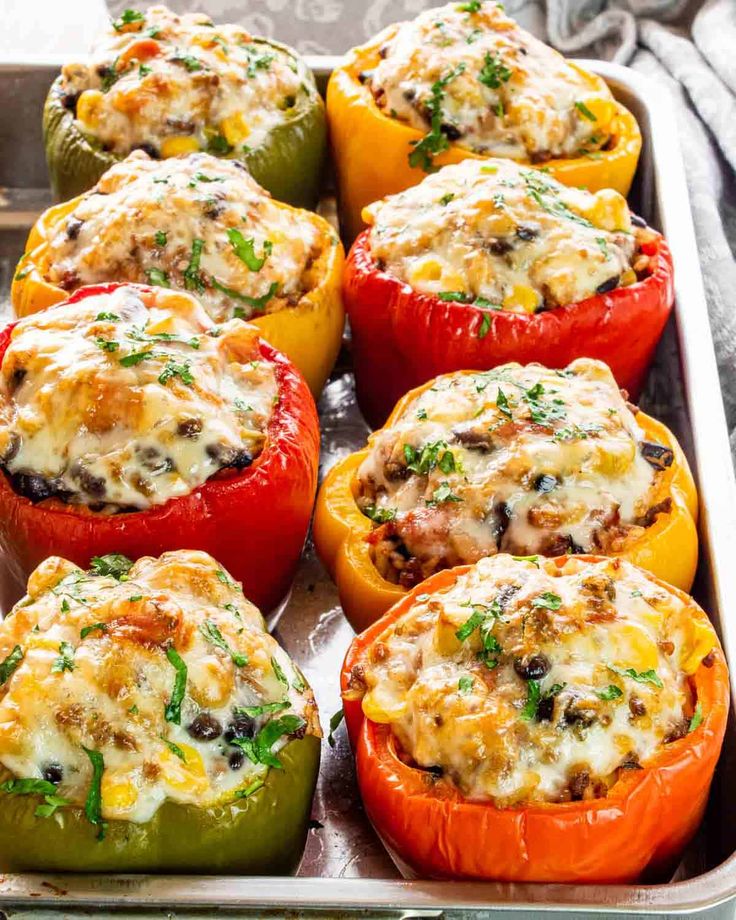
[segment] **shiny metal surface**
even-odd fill
[[[735,770],[736,732],[732,719],[704,825],[672,881],[633,886],[522,885],[409,881],[401,879],[362,813],[343,727],[337,731],[334,747],[324,743],[322,768],[304,860],[297,878],[94,876],[0,876],[0,907],[10,917],[46,918],[58,910],[71,918],[137,909],[136,915],[189,917],[222,908],[244,917],[341,917],[368,910],[373,917],[443,917],[461,920],[481,913],[502,917],[669,916],[694,913],[714,918],[733,917],[736,888]],[[602,74],[641,123],[646,143],[632,198],[633,207],[667,235],[676,264],[676,320],[670,324],[661,343],[642,405],[673,427],[690,457],[701,494],[701,563],[694,593],[716,622],[730,661],[736,661],[736,567],[731,559],[736,542],[736,490],[676,129],[667,101],[654,93],[646,79],[618,66],[589,62],[590,68]],[[0,96],[5,102],[5,117],[0,124],[0,181],[12,188],[0,190],[0,291],[6,296],[13,264],[22,251],[25,232],[34,212],[49,202],[40,143],[40,105],[58,62],[0,66]],[[280,640],[302,666],[317,695],[324,729],[339,706],[337,671],[353,633],[341,613],[334,587],[317,561],[310,542],[276,631]],[[320,402],[323,439],[322,470],[362,444],[367,430],[355,404],[347,349]],[[323,83],[335,59],[315,58],[310,62]],[[3,600],[7,604],[16,589],[10,588]]]

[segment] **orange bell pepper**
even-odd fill
[[[561,803],[536,803],[502,809],[489,802],[468,801],[450,784],[432,782],[429,774],[400,760],[390,726],[376,724],[363,715],[361,694],[350,687],[353,668],[367,662],[372,645],[385,630],[408,610],[417,595],[442,591],[472,567],[462,566],[436,573],[404,597],[389,612],[353,641],[342,668],[341,687],[345,719],[356,761],[358,781],[366,812],[388,849],[414,872],[426,877],[527,882],[623,883],[673,868],[673,864],[701,821],[725,730],[729,704],[729,681],[724,656],[714,633],[714,650],[688,677],[703,719],[686,737],[665,744],[643,769],[623,772],[605,798]],[[703,610],[683,592],[654,578],[663,590],[673,593],[691,609],[693,624],[710,625]],[[555,563],[564,567],[567,558],[561,556]],[[581,556],[595,562],[601,557]]]
[[[328,243],[311,270],[319,281],[294,307],[250,319],[269,343],[288,357],[302,373],[314,396],[318,397],[333,367],[341,344],[344,325],[344,314],[341,296],[341,281],[344,262],[344,250],[339,242],[333,245]],[[46,280],[49,258],[47,241],[53,229],[75,209],[83,195],[50,208],[41,215],[29,233],[24,256],[20,261],[11,286],[11,300],[16,316],[22,317],[67,299],[69,292]],[[307,216],[324,229],[325,221],[314,213],[301,211],[302,216]],[[292,211],[298,210],[286,204],[277,203],[279,207]]]
[[[375,68],[379,62],[379,48],[395,35],[398,25],[393,25],[383,31],[371,41],[350,51],[345,62],[333,71],[327,87],[327,113],[332,153],[337,175],[341,223],[346,240],[352,241],[365,226],[360,213],[365,206],[387,195],[394,194],[419,183],[426,174],[421,168],[409,166],[408,155],[413,150],[412,143],[422,139],[422,131],[384,114],[375,103],[369,88],[360,83],[359,73]],[[593,191],[611,187],[626,196],[634,176],[642,143],[640,130],[634,117],[621,103],[616,103],[611,149],[600,151],[600,155],[550,160],[541,165],[557,180],[569,186],[584,186]],[[448,150],[434,158],[437,167],[469,158],[482,159],[486,157],[452,142]],[[606,86],[601,78],[570,63],[597,92]]]
[[[335,465],[327,475],[318,494],[313,523],[314,540],[318,555],[337,585],[341,604],[347,618],[356,631],[363,630],[407,594],[406,589],[383,578],[372,561],[368,537],[373,529],[373,522],[361,512],[355,500],[354,481],[359,467],[368,454],[367,448],[351,454]],[[647,570],[680,589],[689,590],[694,579],[698,555],[697,522],[698,500],[694,481],[686,459],[675,437],[664,425],[639,410],[636,420],[647,439],[673,449],[674,459],[671,465],[660,473],[655,503],[671,498],[671,511],[661,513],[640,538],[632,540],[623,552],[615,554]],[[386,423],[388,428],[404,413],[408,405],[422,393],[434,385],[434,379],[407,393],[397,404]]]

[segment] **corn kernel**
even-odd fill
[[[384,692],[382,693],[377,686],[363,697],[362,707],[365,716],[374,722],[381,724],[388,724],[401,718],[404,714],[407,707],[406,703]]]
[[[249,127],[242,113],[238,112],[221,120],[219,127],[221,132],[229,144],[234,147],[242,144],[251,132]]]
[[[86,90],[81,94],[77,103],[77,119],[90,128],[95,127],[99,119],[100,112],[104,98],[102,92],[95,90]]]
[[[610,631],[608,640],[609,644],[608,659],[614,666],[624,669],[633,668],[638,671],[646,671],[657,668],[659,661],[659,652],[656,644],[641,626],[630,623],[625,623]]]
[[[615,113],[615,106],[613,100],[603,96],[596,95],[583,98],[580,102],[594,117],[596,127],[602,129],[607,127],[610,123]]]
[[[439,281],[443,273],[443,268],[440,262],[432,258],[425,258],[416,264],[410,274],[410,283],[428,281]]]
[[[165,781],[168,787],[175,791],[197,797],[207,792],[209,788],[209,782],[203,760],[200,754],[195,748],[182,743],[179,748],[184,757],[184,761],[172,750],[166,747],[159,756],[159,761],[164,771]]]
[[[706,655],[715,647],[715,639],[712,629],[706,624],[695,621],[691,623],[692,634],[688,638],[682,649],[682,661],[681,668],[687,674],[695,673]]]
[[[527,285],[515,284],[510,292],[504,297],[503,304],[504,309],[519,312],[534,313],[540,303],[540,298],[536,291]]]
[[[620,286],[628,286],[634,284],[638,280],[635,272],[631,269],[626,269],[622,274],[620,280]]]
[[[594,194],[594,201],[585,216],[598,227],[612,232],[622,230],[629,231],[631,227],[630,214],[625,198],[613,189],[604,189]]]
[[[167,158],[195,152],[199,149],[199,143],[195,137],[189,135],[185,136],[174,136],[164,139],[161,145],[161,157]]]
[[[103,774],[101,784],[102,803],[106,811],[128,811],[135,803],[138,797],[138,791],[128,772],[124,771],[106,770]]]

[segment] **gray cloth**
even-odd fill
[[[736,0],[568,0],[507,0],[506,7],[523,25],[568,54],[605,57],[629,65],[657,80],[674,99],[688,180],[700,257],[702,264],[732,446],[736,453],[736,264],[733,253],[736,234]],[[363,41],[391,22],[413,17],[426,8],[441,4],[440,0],[246,0],[169,0],[169,5],[176,10],[203,10],[219,21],[238,21],[254,32],[280,38],[305,53],[339,53]],[[115,15],[128,4],[128,0],[114,0],[109,4]]]

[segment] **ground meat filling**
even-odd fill
[[[630,212],[624,197],[610,189],[592,193],[563,185],[542,172],[499,159],[484,161],[470,160],[447,166],[417,185],[369,206],[364,213],[371,226],[368,239],[372,258],[381,269],[420,292],[451,302],[472,304],[482,309],[532,314],[570,304],[635,283],[650,274],[653,265],[648,254],[657,235]]]
[[[248,174],[242,164],[201,153],[158,162],[139,150],[107,171],[93,188],[84,194],[69,215],[49,228],[43,269],[45,280],[67,290],[102,281],[132,281],[194,292],[213,319],[219,323],[233,316],[247,319],[297,306],[321,281],[319,256],[336,241],[327,224],[312,214],[278,205]]]
[[[0,464],[16,491],[35,502],[56,498],[106,513],[145,509],[187,494],[223,468],[242,469],[251,465],[264,448],[278,388],[273,365],[261,358],[257,329],[236,319],[216,327],[202,308],[190,295],[123,286],[114,291],[59,305],[19,321],[0,365]]]
[[[667,744],[686,734],[702,717],[689,678],[717,644],[714,632],[707,623],[694,623],[689,607],[637,567],[616,559],[589,563],[571,557],[562,567],[543,558],[519,559],[504,555],[482,560],[446,590],[418,596],[410,608],[375,640],[364,663],[358,666],[351,689],[361,695],[365,716],[390,727],[403,760],[432,774],[436,782],[449,783],[471,800],[491,800],[500,807],[536,802],[562,802],[603,798],[624,771],[642,769]]]
[[[518,26],[494,0],[469,3],[453,3],[421,13],[415,20],[400,24],[381,46],[376,66],[359,74],[362,82],[369,87],[378,106],[387,115],[426,133],[409,155],[411,165],[431,171],[434,156],[445,151],[451,141],[477,152],[540,163],[554,157],[566,158],[596,154],[613,139],[615,103],[608,89],[571,65],[561,55]]]
[[[579,359],[563,371],[550,371],[540,365],[506,365],[488,372],[446,374],[416,398],[393,424],[370,437],[368,454],[358,470],[353,488],[358,506],[376,525],[368,538],[374,563],[383,578],[408,588],[440,569],[471,562],[499,553],[554,556],[580,552],[611,553],[620,551],[670,508],[670,500],[661,496],[660,477],[674,460],[672,449],[646,440],[606,365],[590,359]]]
[[[161,5],[145,11],[126,10],[92,48],[89,62],[74,62],[63,66],[60,89],[62,102],[75,115],[77,126],[96,146],[122,157],[139,148],[158,158],[204,149],[219,156],[245,154],[261,145],[274,128],[292,118],[317,91],[302,75],[291,54],[254,37],[235,24],[215,26],[209,17],[200,13],[177,15]]]

